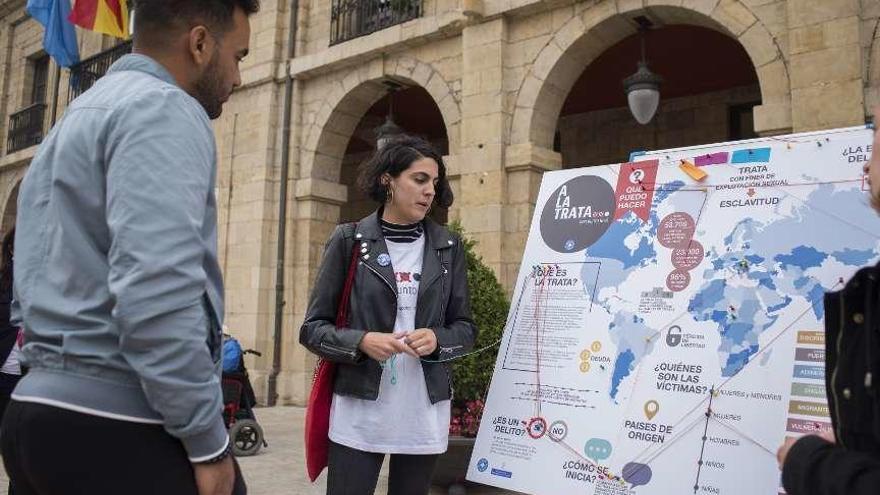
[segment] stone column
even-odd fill
[[[462,34],[463,68],[462,78],[461,137],[458,156],[450,157],[450,170],[457,196],[451,218],[460,220],[467,234],[478,241],[477,250],[489,266],[499,274],[503,263],[502,253],[506,175],[504,167],[505,130],[510,118],[505,108],[502,89],[503,63],[507,32],[507,21],[502,17],[490,21],[465,27]]]
[[[554,151],[527,143],[508,147],[506,155],[507,189],[507,204],[504,211],[503,258],[499,280],[510,294],[514,290],[534,211],[539,190],[544,172],[561,169],[561,154]]]
[[[796,132],[864,124],[864,98],[862,77],[863,55],[860,44],[859,0],[789,0],[787,7],[789,30],[789,63],[790,67],[793,128]]]
[[[216,188],[218,207],[219,261],[224,274],[226,310],[225,323],[229,332],[239,340],[244,348],[253,348],[263,353],[262,357],[247,356],[246,361],[259,402],[265,402],[266,378],[272,362],[275,244],[277,232],[277,168],[273,166],[276,153],[275,132],[272,124],[277,118],[278,86],[270,80],[237,91],[233,100],[225,105],[223,117],[215,122],[218,154],[218,170]]]
[[[317,358],[298,343],[299,325],[304,319],[311,288],[322,258],[325,244],[338,222],[340,208],[347,200],[347,187],[336,182],[306,177],[293,182],[292,200],[288,216],[292,224],[288,231],[288,256],[292,257],[292,270],[287,270],[285,284],[287,288],[285,297],[289,307],[285,308],[283,342],[282,371],[278,378],[278,404],[288,404],[305,405],[311,386],[312,374]]]

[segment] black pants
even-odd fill
[[[44,405],[12,400],[7,408],[0,433],[0,445],[6,470],[14,484],[16,495],[172,495],[198,495],[192,467],[180,442],[165,432],[162,426],[120,421],[88,415]],[[233,493],[245,495],[246,489],[236,462],[236,487]]]
[[[0,373],[0,417],[1,419],[10,401],[12,392],[20,379],[21,379],[21,375],[15,375],[4,373]]]
[[[378,477],[385,454],[365,452],[331,442],[328,455],[328,466],[327,495],[372,495],[376,488]],[[439,455],[414,455],[390,454],[388,495],[428,495],[431,478]]]
[[[0,373],[0,420],[1,420],[11,399],[11,395],[14,389],[21,377],[21,375],[16,375],[4,373]],[[10,479],[7,489],[7,495],[14,495],[15,493],[12,482]]]

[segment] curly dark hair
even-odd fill
[[[422,138],[406,135],[394,136],[377,151],[371,159],[360,167],[357,185],[367,196],[378,203],[385,203],[387,196],[387,186],[382,183],[382,176],[386,173],[396,178],[416,161],[422,158],[431,158],[438,164],[438,182],[435,188],[434,204],[439,207],[448,208],[453,204],[454,196],[446,176],[446,167],[440,154],[431,144]]]

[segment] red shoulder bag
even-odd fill
[[[336,364],[324,359],[319,359],[314,372],[313,383],[307,406],[305,421],[305,443],[306,465],[310,481],[314,482],[327,465],[328,461],[329,439],[329,418],[331,406]],[[336,324],[337,328],[349,326],[349,302],[357,264],[357,243],[355,242],[352,249],[350,261],[342,293],[339,300],[336,318]]]

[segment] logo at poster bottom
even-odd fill
[[[481,458],[478,462],[477,464],[477,468],[479,472],[484,472],[488,469],[489,465],[489,461],[485,458]]]
[[[572,179],[564,183],[552,194],[543,207],[540,223],[540,233],[545,243],[552,249],[561,253],[568,253],[580,251],[595,243],[607,230],[614,219],[616,202],[614,190],[606,180],[598,176],[584,175]]]

